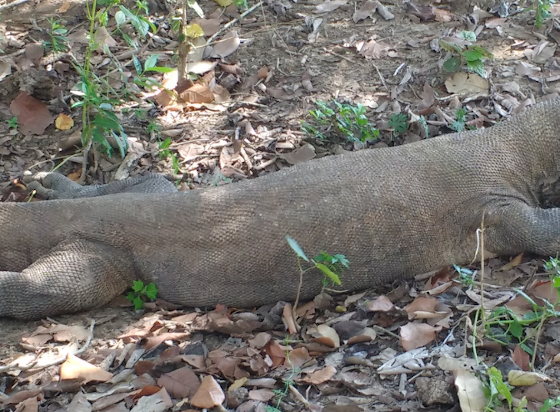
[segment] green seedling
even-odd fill
[[[290,247],[296,254],[298,258],[297,262],[300,273],[300,278],[298,290],[294,306],[294,311],[299,301],[299,296],[303,283],[305,274],[312,270],[317,269],[322,273],[323,277],[322,281],[324,290],[326,285],[341,285],[340,274],[342,273],[342,269],[348,268],[349,262],[344,255],[338,254],[334,255],[330,255],[326,252],[322,252],[313,259],[308,258],[299,244],[293,238],[288,235],[285,238]],[[302,260],[310,265],[308,269],[303,269],[301,263]]]
[[[280,405],[283,399],[285,399],[289,393],[290,389],[295,383],[295,378],[297,374],[301,372],[301,369],[295,367],[292,363],[290,359],[290,355],[289,346],[291,342],[289,336],[286,336],[284,340],[284,345],[286,348],[286,358],[287,362],[291,365],[291,370],[290,374],[287,378],[283,379],[284,385],[283,389],[277,389],[273,390],[276,396],[276,401],[274,406],[268,405],[265,406],[265,410],[268,412],[282,412]]]
[[[172,142],[171,138],[168,138],[163,141],[159,142],[159,159],[167,158],[171,158],[172,164],[173,169],[175,174],[180,174],[180,162],[176,152],[172,152],[169,148]]]
[[[393,129],[393,140],[395,135],[399,135],[405,132],[408,128],[407,117],[404,113],[395,113],[390,116],[388,126]]]
[[[133,283],[132,290],[127,294],[126,298],[133,303],[135,311],[143,308],[145,300],[149,300],[151,301],[155,300],[158,292],[158,289],[154,283],[150,283],[146,285],[140,280],[134,280]]]
[[[317,109],[309,112],[313,119],[310,123],[302,122],[302,128],[307,135],[320,140],[349,142],[354,141],[364,142],[368,141],[373,142],[378,140],[380,133],[370,122],[366,115],[367,108],[359,103],[355,105],[347,104],[343,104],[334,100],[329,103],[318,101],[315,102]]]
[[[6,122],[9,128],[12,129],[16,129],[19,127],[18,118],[14,116],[10,119],[6,120]]]
[[[68,40],[66,36],[68,31],[60,22],[60,20],[55,20],[54,17],[46,18],[50,25],[48,33],[50,40],[44,41],[43,44],[44,48],[48,51],[59,52],[65,52],[68,48]]]
[[[465,42],[459,43],[447,42],[440,38],[439,42],[440,47],[450,53],[452,56],[447,59],[442,66],[449,72],[457,72],[462,66],[466,66],[466,68],[478,74],[482,77],[485,77],[484,62],[484,58],[493,59],[493,55],[485,49],[483,47],[473,44],[476,40],[476,35],[474,32],[466,31],[462,31],[460,34],[461,39]]]
[[[551,17],[550,8],[555,2],[552,0],[537,0],[534,2],[535,12],[535,25],[539,30],[542,26],[543,22]]]
[[[504,382],[501,372],[496,367],[491,367],[486,371],[488,380],[482,384],[488,403],[486,410],[491,411],[495,408],[502,405],[502,398],[508,402],[509,409],[511,410],[512,402],[512,396],[511,392],[512,386]]]
[[[456,119],[450,126],[451,129],[457,132],[460,132],[464,130],[465,126],[466,119],[466,115],[467,111],[463,108],[457,108],[455,112],[455,115]]]

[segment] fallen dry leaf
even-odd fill
[[[27,135],[31,134],[35,134],[39,135],[44,133],[45,129],[53,122],[53,118],[45,104],[24,92],[20,92],[18,96],[10,103],[10,110],[13,115],[17,117],[18,121],[19,129],[22,133]]]
[[[479,74],[471,73],[458,72],[444,82],[448,92],[452,93],[456,93],[464,95],[470,95],[487,94],[489,90],[489,82],[478,75]]]
[[[60,367],[60,380],[82,379],[84,383],[94,381],[105,382],[112,378],[113,374],[103,369],[77,357],[75,355],[69,354],[65,362]]]
[[[214,99],[214,95],[211,90],[209,86],[197,83],[183,92],[179,93],[179,97],[186,102],[193,103],[212,103]]]
[[[217,41],[212,50],[212,57],[219,58],[224,58],[232,54],[236,51],[240,44],[240,40],[238,35],[236,31],[231,31],[224,36],[221,40]]]
[[[69,116],[65,114],[61,113],[62,114],[59,114],[55,121],[55,127],[60,130],[68,130],[72,128],[74,124],[74,123],[73,119]]]
[[[482,382],[472,373],[466,370],[461,369],[461,370],[454,371],[455,382],[454,382],[457,389],[457,393],[462,412],[482,412],[485,410],[487,403],[486,397],[484,393]]]
[[[522,349],[520,345],[516,345],[512,357],[513,361],[524,371],[529,371],[530,369],[530,358],[529,354]]]
[[[338,334],[335,329],[325,324],[322,324],[317,326],[314,336],[315,337],[314,341],[321,343],[332,348],[336,348],[340,347],[340,339]]]
[[[199,389],[201,384],[199,379],[189,366],[185,366],[168,373],[164,374],[158,378],[157,383],[159,386],[164,387],[171,396],[175,398],[181,398],[192,397]]]
[[[222,390],[222,389],[212,376],[208,375],[203,379],[201,384],[198,390],[192,398],[191,400],[191,404],[196,407],[201,408],[212,408],[222,404],[225,399],[225,395]]]
[[[377,298],[373,300],[367,301],[366,308],[371,312],[387,312],[393,309],[395,307],[391,301],[387,296],[382,295]]]
[[[248,395],[250,399],[257,401],[266,402],[270,401],[275,395],[274,391],[270,389],[255,389],[257,390],[253,390],[249,391]]]
[[[316,13],[320,13],[331,12],[335,10],[343,5],[347,4],[347,0],[336,0],[328,1],[328,0],[323,3],[316,6],[315,11]]]
[[[530,372],[515,370],[510,370],[508,373],[508,384],[515,386],[530,386],[542,382],[547,381],[551,381],[552,379],[546,375],[541,373],[534,372]]]
[[[356,43],[356,49],[358,53],[367,59],[379,59],[387,56],[388,52],[391,48],[389,45],[375,41],[373,39],[366,42],[362,41]]]
[[[408,351],[414,349],[421,347],[431,342],[435,339],[436,335],[442,328],[440,327],[434,327],[424,323],[411,322],[400,327],[401,344],[404,349]]]
[[[316,155],[314,146],[308,143],[306,143],[294,151],[287,153],[282,154],[278,154],[278,158],[279,157],[285,160],[289,163],[293,165],[305,162],[313,159]]]
[[[302,379],[303,382],[312,383],[310,384],[318,385],[328,381],[335,375],[337,371],[335,367],[330,365],[314,372],[308,376]]]
[[[354,12],[353,19],[354,23],[358,23],[359,21],[367,19],[372,17],[377,9],[378,5],[379,4],[377,0],[368,0],[359,9]]]
[[[201,27],[203,31],[205,36],[211,36],[216,33],[220,30],[221,23],[221,19],[218,18],[214,19],[205,19],[199,18],[192,21],[197,24]]]

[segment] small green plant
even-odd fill
[[[56,53],[66,51],[68,48],[68,40],[66,36],[68,30],[61,24],[60,20],[55,20],[54,17],[46,19],[50,23],[50,27],[48,33],[50,40],[44,41],[43,44],[44,48],[48,51],[52,51]]]
[[[343,268],[348,268],[349,262],[344,255],[338,254],[333,256],[325,252],[322,252],[313,259],[308,258],[299,244],[293,238],[288,235],[285,238],[290,247],[296,254],[298,258],[297,262],[300,273],[300,279],[296,299],[294,305],[294,312],[299,302],[299,296],[303,283],[305,273],[317,268],[323,275],[322,284],[323,282],[323,290],[328,284],[337,285],[341,285],[340,275],[335,272],[341,273]],[[311,265],[308,269],[303,269],[301,263],[302,260]]]
[[[440,38],[439,43],[440,47],[453,55],[447,59],[442,66],[449,72],[457,72],[461,66],[466,65],[466,68],[478,74],[482,77],[485,77],[484,62],[483,64],[484,58],[493,59],[493,55],[485,49],[483,47],[473,44],[476,40],[476,33],[469,31],[462,31],[459,36],[464,42],[460,43],[448,42]]]
[[[277,389],[273,391],[277,398],[275,405],[276,406],[266,405],[264,409],[268,412],[281,412],[280,405],[282,401],[288,394],[291,386],[295,384],[295,380],[296,375],[301,371],[297,368],[291,363],[290,356],[289,346],[291,342],[289,336],[287,335],[284,340],[284,345],[286,348],[286,360],[292,367],[290,375],[284,379],[284,389]]]
[[[127,294],[126,298],[133,303],[135,311],[143,308],[144,302],[146,299],[151,301],[155,300],[158,292],[158,289],[154,283],[149,283],[148,285],[144,285],[143,281],[139,280],[133,281],[132,290]]]
[[[378,141],[380,132],[370,122],[366,115],[367,108],[359,103],[355,105],[341,103],[334,100],[329,103],[318,101],[315,102],[317,109],[309,112],[313,119],[311,123],[303,122],[302,125],[304,132],[314,138],[322,140],[326,140],[358,141],[362,142],[371,141]]]
[[[451,129],[457,132],[460,132],[464,130],[465,126],[466,119],[466,115],[467,111],[463,108],[457,108],[455,112],[455,115],[456,119],[450,126]]]
[[[550,9],[554,1],[552,0],[537,0],[534,2],[535,12],[535,25],[539,30],[542,26],[543,22],[551,17]]]
[[[453,266],[456,271],[459,275],[459,280],[463,286],[464,287],[469,287],[474,285],[473,275],[474,273],[473,271],[467,268],[464,268],[454,264]]]
[[[233,0],[233,2],[237,7],[240,10],[246,10],[249,8],[248,1],[246,0]]]
[[[390,116],[388,123],[389,127],[393,129],[393,139],[395,135],[399,135],[406,131],[408,127],[407,116],[403,113],[395,113]]]
[[[10,119],[6,120],[6,122],[9,128],[12,129],[17,129],[19,125],[17,117],[16,118],[15,116]]]
[[[502,405],[502,398],[508,402],[509,410],[511,410],[512,402],[512,396],[511,392],[512,386],[504,382],[501,372],[496,367],[491,367],[486,370],[488,380],[485,383],[483,379],[483,388],[488,401],[487,410],[492,410],[497,407]]]
[[[173,152],[169,149],[172,141],[170,137],[162,141],[159,142],[159,159],[167,158],[171,158],[172,164],[173,169],[175,174],[180,174],[180,163],[178,158],[177,153]]]

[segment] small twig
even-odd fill
[[[262,2],[259,2],[244,12],[238,17],[232,20],[226,24],[217,32],[209,38],[206,44],[209,45],[220,35],[225,31],[252,12],[257,8],[263,4]]]
[[[19,5],[27,2],[32,0],[17,0],[13,2],[5,5],[0,6],[0,10],[2,10]]]
[[[376,325],[372,325],[372,328],[375,330],[379,331],[388,335],[392,337],[400,340],[400,336],[380,326]]]

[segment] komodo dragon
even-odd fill
[[[129,287],[136,278],[157,284],[160,298],[188,306],[208,306],[220,303],[230,306],[246,307],[295,298],[298,284],[296,257],[284,238],[290,234],[310,255],[322,251],[346,254],[351,266],[342,276],[343,289],[358,290],[431,271],[451,263],[464,264],[472,261],[477,247],[476,232],[484,215],[486,250],[499,256],[530,252],[548,256],[560,251],[560,208],[544,208],[544,193],[560,179],[560,99],[536,105],[509,121],[504,121],[490,128],[452,134],[394,148],[373,149],[319,159],[255,179],[215,188],[178,193],[165,179],[153,175],[102,186],[78,187],[59,174],[40,175],[30,186],[40,189],[48,197],[77,197],[43,202],[0,204],[0,313],[1,317],[34,318],[84,310],[103,305]],[[321,275],[306,274],[301,298],[310,298],[321,290]]]

